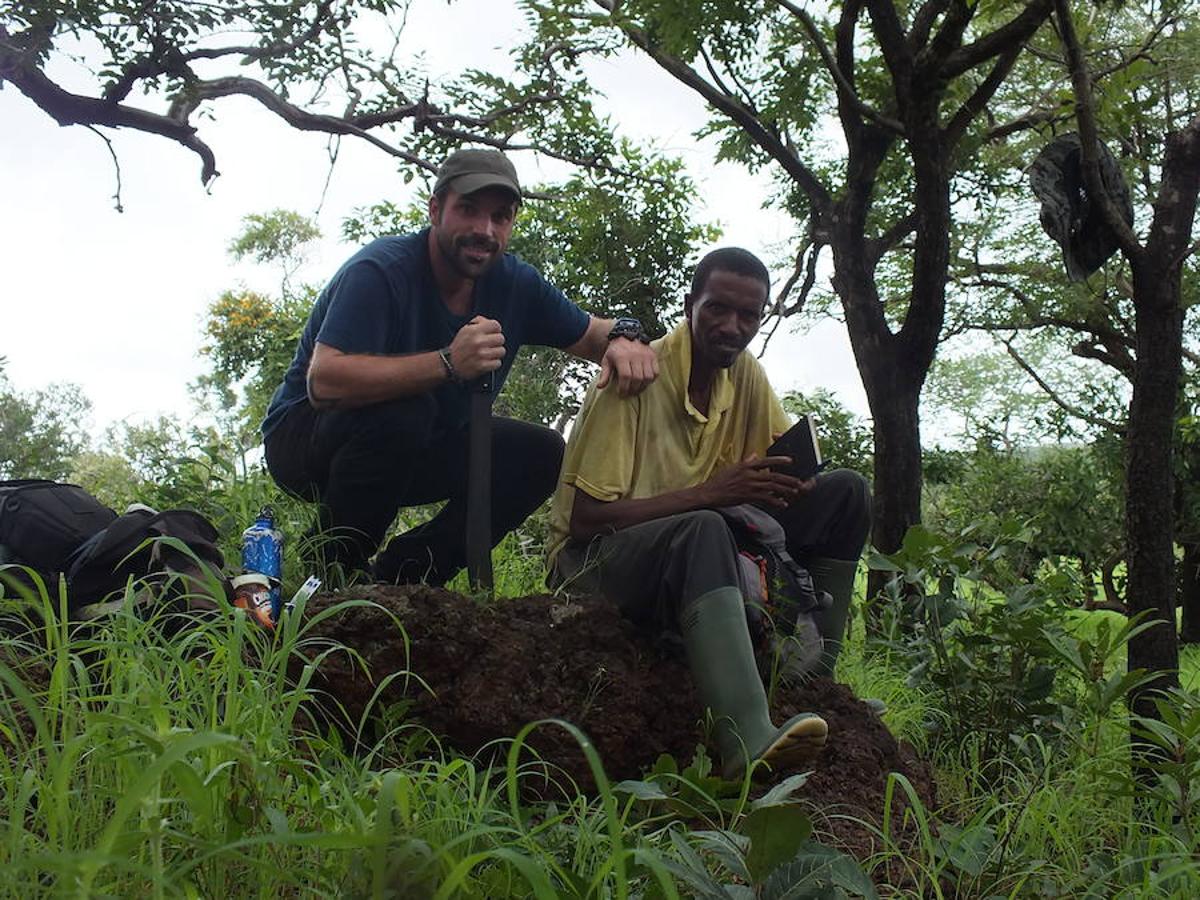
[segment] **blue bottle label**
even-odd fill
[[[277,619],[282,603],[280,582],[282,574],[282,534],[267,522],[260,519],[243,533],[243,550],[242,557],[243,569],[248,572],[257,572],[268,576],[270,583],[271,605],[273,618]]]

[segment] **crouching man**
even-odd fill
[[[291,364],[262,425],[267,467],[284,490],[321,504],[317,529],[325,562],[348,573],[365,571],[401,508],[447,501],[435,518],[392,539],[376,556],[369,573],[380,582],[444,584],[466,563],[468,413],[472,383],[489,373],[498,392],[522,344],[553,346],[602,365],[600,381],[625,395],[638,392],[657,375],[654,353],[637,340],[639,325],[589,316],[528,265],[506,251],[523,197],[514,166],[499,151],[468,148],[454,152],[441,164],[428,206],[430,228],[412,235],[382,237],[363,248],[340,269],[316,301]],[[563,454],[562,437],[548,428],[498,416],[492,421],[492,542],[497,543],[549,497]]]
[[[622,399],[607,391],[590,390],[572,432],[551,511],[550,584],[575,592],[595,592],[610,598],[635,623],[681,632],[700,697],[713,714],[725,777],[737,778],[758,761],[777,771],[807,762],[824,746],[828,726],[818,715],[802,714],[777,727],[770,719],[765,690],[756,668],[738,572],[738,547],[719,508],[749,503],[770,508],[785,530],[789,553],[812,573],[815,589],[832,595],[832,606],[816,614],[825,649],[816,673],[830,674],[843,636],[856,567],[869,527],[871,498],[864,478],[844,469],[802,481],[775,470],[787,458],[762,458],[774,437],[789,428],[788,420],[759,363],[745,349],[760,327],[770,289],[769,273],[757,256],[736,247],[710,252],[697,266],[685,304],[686,321],[656,343],[661,376],[636,398]]]

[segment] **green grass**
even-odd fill
[[[881,849],[869,867],[878,880],[890,872],[904,871],[907,883],[898,895],[929,897],[1154,897],[1191,898],[1200,895],[1200,842],[1164,806],[1148,822],[1134,817],[1127,726],[1119,714],[1102,720],[1073,719],[1074,734],[1051,730],[1013,745],[1008,755],[985,760],[971,741],[950,748],[933,743],[928,725],[944,715],[931,694],[912,684],[886,650],[864,652],[861,620],[856,620],[836,674],[860,696],[879,697],[889,703],[885,721],[891,730],[934,761],[939,794],[937,810],[926,810],[900,777],[891,788],[915,808],[909,816],[918,836],[916,847],[902,843],[894,833],[878,833]],[[1114,628],[1124,621],[1114,613],[1067,612],[1073,630],[1094,638],[1100,619],[1108,616]],[[1181,681],[1186,691],[1200,683],[1200,648],[1185,648],[1181,655]],[[1180,743],[1200,756],[1200,744],[1193,737]],[[1110,669],[1125,667],[1122,651],[1110,661]],[[1200,809],[1190,810],[1193,828]]]
[[[96,627],[73,632],[55,619],[51,605],[42,598],[49,624],[22,638],[4,638],[0,669],[0,824],[0,896],[336,896],[558,896],[569,888],[593,888],[593,895],[627,896],[635,858],[648,879],[669,882],[647,835],[618,814],[615,796],[605,787],[595,799],[567,790],[571,802],[535,814],[518,800],[523,779],[544,777],[543,769],[514,743],[506,771],[490,771],[444,753],[404,725],[365,753],[349,754],[340,738],[312,718],[311,667],[293,684],[287,676],[288,663],[309,641],[293,622],[272,637],[232,610],[172,637],[164,637],[163,621],[145,622],[125,610]],[[340,648],[309,646],[309,653],[348,652]]]
[[[396,710],[384,716],[392,731],[351,753],[345,738],[317,716],[311,666],[289,666],[300,654],[346,653],[348,649],[314,644],[292,616],[275,635],[265,634],[232,609],[175,635],[124,610],[90,629],[62,625],[48,591],[36,598],[38,627],[27,635],[0,638],[0,898],[76,896],[216,897],[233,896],[512,897],[745,896],[750,826],[757,812],[743,793],[733,808],[705,809],[702,788],[688,790],[699,807],[684,823],[653,800],[609,787],[595,758],[599,795],[586,797],[556,774],[564,799],[552,805],[523,802],[522,781],[547,777],[546,768],[515,740],[504,765],[492,769],[453,755]],[[931,727],[946,717],[932,691],[910,682],[895,656],[865,649],[857,621],[837,671],[859,696],[884,699],[888,728],[934,760],[939,787],[938,809],[923,810],[901,777],[891,783],[895,803],[907,796],[916,844],[903,843],[887,828],[878,833],[879,851],[866,865],[884,895],[920,897],[1200,897],[1200,852],[1188,821],[1136,821],[1130,797],[1125,727],[1119,716],[1093,721],[1077,711],[1069,733],[1040,733],[988,760],[972,741],[946,748]],[[497,597],[541,593],[544,575],[537,540],[512,535],[495,553]],[[285,534],[300,535],[312,512],[254,478],[215,502],[233,519],[247,523],[262,502],[273,502]],[[285,549],[285,593],[288,597],[306,577],[294,538]],[[1181,656],[1181,682],[1189,689],[1200,687],[1200,648],[1186,648]],[[1103,613],[1068,614],[1084,633],[1093,633]],[[236,530],[224,526],[227,559],[237,560]],[[1200,741],[1185,736],[1181,752],[1200,754]],[[775,896],[759,881],[757,896]],[[535,728],[571,727],[546,721]],[[402,668],[391,677],[416,677]]]

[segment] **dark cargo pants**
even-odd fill
[[[432,395],[422,395],[369,406],[321,411],[304,402],[292,408],[264,442],[268,469],[278,485],[304,499],[320,502],[316,551],[325,565],[336,563],[346,572],[365,569],[401,508],[447,501],[434,518],[393,539],[375,560],[373,575],[379,581],[443,584],[466,564],[465,553],[468,430],[438,431],[437,407]],[[560,434],[540,426],[498,416],[492,418],[492,546],[526,519],[553,492],[565,445]]]
[[[631,621],[674,630],[679,612],[695,599],[717,588],[738,586],[737,547],[723,516],[715,510],[698,510],[641,523],[586,542],[569,542],[557,555],[549,584],[574,593],[598,593],[611,599]],[[871,522],[870,488],[865,479],[856,472],[844,469],[818,474],[814,488],[784,510],[771,510],[784,529],[789,553],[802,565],[814,556],[857,561],[865,543]]]

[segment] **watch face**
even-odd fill
[[[642,327],[639,321],[634,318],[623,317],[616,320],[609,334],[609,338],[624,337],[636,340],[641,340],[643,335]]]

